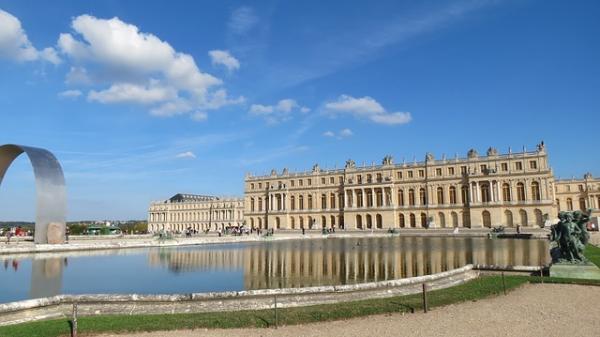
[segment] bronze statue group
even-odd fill
[[[559,222],[551,227],[551,240],[558,245],[550,251],[554,262],[583,263],[587,261],[583,254],[590,237],[586,227],[589,220],[589,215],[581,211],[565,212],[559,212]]]

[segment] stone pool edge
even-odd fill
[[[479,272],[472,264],[459,268],[435,274],[401,279],[345,285],[296,288],[268,289],[164,295],[119,294],[65,295],[19,301],[0,304],[0,326],[10,325],[54,318],[67,318],[71,314],[73,303],[77,303],[79,316],[124,314],[128,315],[147,314],[213,312],[272,309],[276,299],[278,308],[296,307],[408,295],[422,292],[422,284],[426,284],[429,290],[443,289],[464,283],[479,276]]]
[[[275,241],[309,239],[342,238],[388,237],[395,236],[418,237],[487,237],[487,234],[476,232],[471,233],[467,232],[462,232],[457,234],[449,233],[410,233],[394,234],[379,232],[381,233],[359,233],[339,233],[327,235],[318,234],[300,235],[277,235],[269,237],[262,237],[253,235],[245,236],[210,237],[192,238],[186,238],[181,241],[159,243],[155,241],[134,242],[135,239],[109,242],[83,243],[73,243],[53,245],[42,244],[38,245],[15,246],[7,247],[0,247],[0,255],[10,255],[40,253],[58,252],[84,251],[118,249],[140,248],[163,247],[173,247],[192,246],[208,244],[217,244],[234,243]],[[547,239],[548,234],[544,232],[534,233],[527,239]]]

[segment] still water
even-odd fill
[[[182,293],[257,289],[347,284],[394,279],[424,275],[454,269],[469,263],[505,266],[516,265],[545,265],[549,263],[548,242],[543,240],[496,239],[478,238],[402,237],[396,236],[385,238],[336,238],[309,240],[272,241],[232,244],[219,244],[185,247],[110,250],[102,251],[36,254],[32,255],[0,256],[0,303],[63,294],[110,293]]]

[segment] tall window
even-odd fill
[[[530,164],[530,169],[537,169],[537,161],[534,160],[529,162]]]
[[[486,202],[486,203],[491,201],[490,194],[490,187],[488,183],[483,183],[480,188],[481,190],[481,196],[482,202]]]
[[[505,202],[511,201],[510,189],[510,185],[508,183],[504,183],[502,187],[503,201],[507,201]]]
[[[253,198],[251,198],[251,203],[250,207],[251,205],[250,209],[251,207],[251,212],[254,212],[255,208],[255,199]]]
[[[376,176],[376,181],[378,182],[382,182],[382,175],[381,173],[377,173]]]
[[[326,194],[322,194],[321,197],[321,209],[327,209],[327,198]]]
[[[567,198],[567,202],[566,200],[567,205],[567,209],[568,211],[572,211],[573,209],[573,203],[571,198]]]
[[[415,193],[413,189],[409,189],[409,204],[410,206],[414,206],[415,204]]]
[[[262,198],[258,198],[258,210],[261,211],[263,210],[263,203]]]
[[[331,193],[330,198],[330,208],[335,209],[336,207],[335,208],[336,201],[336,197],[334,193]]]
[[[367,183],[371,183],[372,181],[372,176],[371,174],[367,174]]]
[[[520,201],[524,201],[525,199],[525,188],[523,183],[519,182],[517,185],[517,200]]]
[[[444,204],[444,200],[443,189],[442,187],[438,187],[437,190],[437,203],[440,204]]]
[[[534,181],[531,185],[532,197],[533,200],[541,200],[541,197],[539,183]]]
[[[401,188],[398,192],[398,205],[400,206],[404,206],[405,202],[404,201],[404,193],[402,189]]]
[[[362,175],[358,175],[357,178],[357,182],[358,184],[362,184]]]
[[[304,198],[301,194],[299,197],[299,208],[300,210],[304,210]]]
[[[523,168],[522,162],[518,161],[520,162],[515,162],[515,169],[518,170],[522,170]]]
[[[361,190],[358,190],[356,196],[357,194],[357,207],[364,207],[363,204],[363,194]]]
[[[467,185],[463,185],[461,189],[461,195],[463,204],[468,204],[469,202],[469,186]]]
[[[290,198],[291,210],[295,210],[296,209],[295,196],[291,196]]]
[[[585,211],[586,209],[586,203],[584,198],[580,198],[579,201],[579,206],[580,210]]]
[[[426,192],[424,188],[421,188],[419,192],[420,204],[421,205],[427,205],[427,199]]]
[[[308,208],[309,210],[313,208],[313,200],[312,195],[308,195]]]
[[[452,185],[449,189],[450,204],[455,204],[457,203],[456,194],[456,188],[453,186]]]

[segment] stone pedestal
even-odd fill
[[[591,279],[600,280],[600,268],[593,264],[588,262],[584,264],[577,264],[561,263],[553,264],[550,268],[550,277],[570,278],[587,279]]]
[[[48,244],[61,244],[65,243],[65,224],[62,224],[57,222],[53,222],[48,225],[47,232]]]

